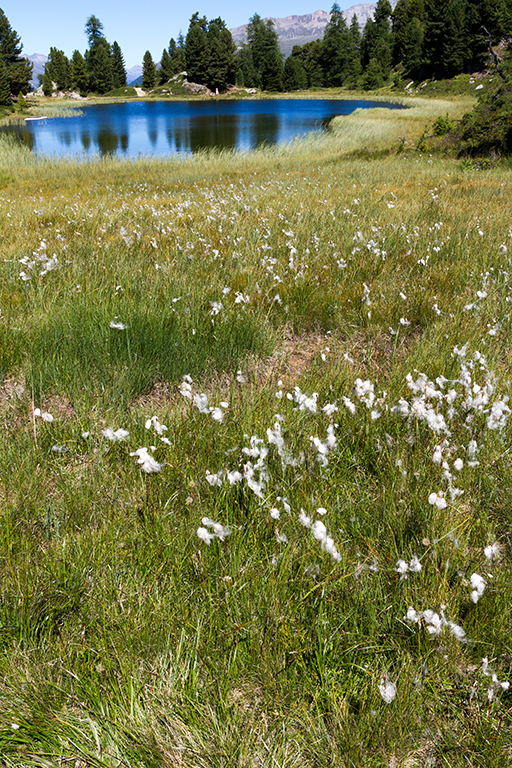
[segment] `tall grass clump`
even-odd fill
[[[498,766],[510,761],[512,664],[510,654],[511,503],[510,424],[510,175],[506,167],[469,174],[454,161],[407,151],[350,156],[335,130],[325,137],[273,151],[165,161],[28,162],[0,167],[7,179],[0,191],[3,256],[0,262],[0,485],[2,597],[0,604],[0,752],[5,766],[254,766]]]

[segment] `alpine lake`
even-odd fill
[[[243,151],[290,142],[309,133],[325,130],[334,116],[350,114],[357,109],[377,107],[402,110],[403,105],[386,102],[365,100],[300,99],[252,99],[228,100],[213,98],[208,101],[141,101],[88,105],[81,105],[76,116],[47,119],[27,120],[24,124],[1,129],[14,134],[38,156],[66,156],[81,159],[104,156],[134,159],[140,156],[154,156],[185,155],[213,148],[238,151]]]

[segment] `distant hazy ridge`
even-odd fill
[[[324,30],[330,18],[330,12],[320,10],[304,15],[294,15],[283,18],[277,18],[271,17],[278,35],[280,48],[285,55],[289,55],[294,45],[302,45],[306,43],[323,37]],[[365,25],[367,20],[373,16],[377,3],[365,3],[355,5],[343,11],[343,16],[349,25],[353,16],[356,16],[361,28]],[[234,40],[238,44],[245,40],[247,24],[230,30]],[[392,7],[396,6],[397,0],[390,0]]]

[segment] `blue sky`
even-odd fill
[[[172,3],[167,0],[126,0],[122,3],[111,0],[87,0],[84,4],[61,0],[45,3],[37,0],[2,0],[0,5],[11,25],[21,37],[24,55],[38,53],[47,55],[51,46],[63,50],[67,56],[71,56],[73,50],[78,49],[83,53],[87,46],[84,30],[86,18],[94,13],[103,24],[105,36],[109,42],[117,40],[122,50],[127,68],[142,63],[144,52],[149,49],[155,60],[159,60],[163,49],[167,47],[171,37],[176,38],[180,31],[186,34],[191,16],[196,11],[210,19],[220,16],[230,29],[242,25],[256,12],[263,17],[272,16],[276,18],[310,13],[319,10],[329,11],[333,0],[324,3],[320,0],[257,0],[249,6],[239,2],[235,3],[226,0],[200,0],[184,3]],[[337,0],[342,10],[353,6],[358,0]]]

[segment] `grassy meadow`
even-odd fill
[[[39,160],[5,139],[0,143],[0,511],[0,768],[360,768],[503,766],[512,762],[512,602],[512,475],[510,425],[512,290],[512,172],[504,165],[477,170],[450,158],[416,151],[417,141],[437,116],[465,112],[469,103],[428,100],[408,111],[359,113],[335,121],[329,134],[279,148],[238,155],[211,152],[186,159],[122,161]]]

